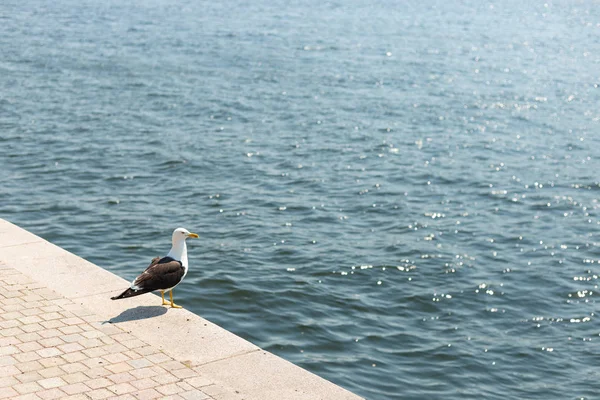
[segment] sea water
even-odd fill
[[[133,279],[155,256],[167,254],[172,230],[180,225],[200,235],[200,240],[189,241],[190,272],[175,292],[177,303],[272,352],[369,399],[594,399],[600,396],[598,298],[600,163],[600,7],[592,1],[313,1],[175,1],[3,0],[0,5],[0,216],[11,221],[127,279]]]

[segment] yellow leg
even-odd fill
[[[161,291],[162,305],[169,305],[169,302],[165,301],[164,295],[164,291]]]
[[[182,306],[176,305],[173,301],[173,292],[171,289],[169,293],[170,295],[170,302],[171,308],[182,308]]]

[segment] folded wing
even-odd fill
[[[148,268],[133,281],[130,287],[118,296],[112,298],[113,300],[136,296],[153,291],[170,289],[179,283],[183,277],[185,271],[181,262],[169,257],[160,258],[156,257],[152,261]]]

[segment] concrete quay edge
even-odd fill
[[[155,295],[145,295],[121,301],[110,301],[110,297],[129,285],[127,281],[5,220],[0,217],[0,261],[37,281],[107,321],[114,321],[115,325],[162,351],[167,355],[204,375],[215,384],[206,388],[205,393],[218,400],[354,400],[362,398],[353,393],[264,350],[209,321],[185,309],[169,309],[159,306],[160,298]]]

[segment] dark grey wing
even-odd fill
[[[159,258],[161,257],[155,257],[147,269],[135,279],[131,286],[119,295],[111,298],[113,300],[121,299],[136,296],[156,290],[167,289],[173,287],[180,282],[183,277],[185,271],[181,262],[169,257]]]
[[[161,259],[162,258],[157,256],[153,258],[150,264],[146,269],[144,272],[145,272],[153,266],[160,262]],[[165,258],[167,258],[166,256]]]
[[[149,267],[133,281],[131,288],[134,289],[145,292],[170,288],[178,284],[183,277],[185,271],[181,262],[168,257],[163,258],[158,260],[154,259]]]

